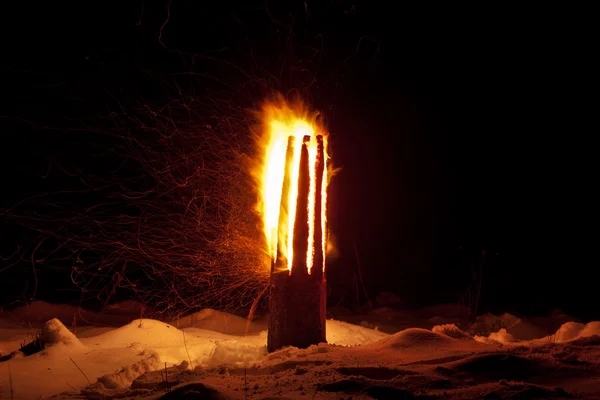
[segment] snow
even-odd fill
[[[432,328],[432,332],[442,334],[456,339],[467,338],[469,335],[460,329],[454,324],[446,324],[442,325],[437,325]]]
[[[143,317],[154,314],[131,302],[106,308],[101,316],[79,308],[39,302],[2,314],[0,320],[0,398],[28,399],[53,397],[58,399],[105,398],[175,399],[194,395],[200,398],[316,398],[325,399],[354,398],[413,398],[420,396],[455,398],[565,398],[571,396],[600,399],[600,322],[581,323],[557,311],[547,318],[525,319],[508,314],[483,316],[463,330],[462,311],[458,306],[446,305],[411,312],[390,307],[378,307],[368,314],[358,315],[341,308],[329,313],[345,321],[327,319],[327,342],[304,349],[290,347],[266,354],[266,321],[257,320],[248,325],[246,319],[226,312],[208,309],[167,322]],[[42,347],[22,346],[39,337]],[[395,299],[383,296],[381,303],[395,303]]]
[[[179,328],[187,328],[191,327],[218,332],[231,335],[243,335],[247,333],[247,319],[236,315],[207,308],[193,314],[178,318],[170,323]],[[249,328],[248,333],[256,333],[267,329],[266,322],[262,321],[254,321]]]
[[[330,319],[326,321],[326,338],[328,343],[344,346],[349,346],[360,345],[372,343],[389,335],[376,330],[370,329],[344,322]]]
[[[81,348],[83,345],[79,339],[63,325],[61,321],[56,318],[54,318],[46,322],[43,326],[42,326],[39,339],[42,344],[50,346],[60,343],[66,345],[64,346]]]
[[[590,337],[596,335],[600,335],[600,322],[596,321],[585,324],[573,322],[568,322],[562,325],[555,333],[544,338],[549,341],[556,343],[565,343],[583,338]]]

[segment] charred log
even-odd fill
[[[326,341],[326,284],[324,270],[322,217],[321,219],[323,175],[325,159],[322,136],[317,137],[317,159],[315,165],[309,165],[307,143],[311,137],[304,136],[299,159],[298,194],[294,219],[293,254],[290,271],[280,268],[281,260],[272,268],[270,288],[269,308],[268,351],[272,352],[286,346],[304,348]],[[308,206],[311,183],[311,167],[316,178],[314,225],[314,234],[309,244],[309,219]],[[293,156],[290,149],[294,144],[290,139],[286,156],[287,161],[284,178],[284,193],[288,193],[291,171],[289,164]],[[307,251],[313,251],[313,265],[309,274],[307,263]],[[289,199],[281,199],[281,211]],[[278,259],[283,259],[283,254],[278,253]],[[285,238],[279,238],[279,243]]]

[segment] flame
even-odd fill
[[[306,136],[310,138],[306,143],[308,158],[309,192],[307,201],[308,205],[308,250],[306,256],[306,263],[309,275],[313,267],[315,257],[315,218],[317,211],[321,214],[321,244],[323,265],[319,266],[324,271],[327,232],[326,207],[328,175],[327,132],[301,107],[292,107],[282,100],[275,103],[267,103],[263,108],[262,118],[263,124],[258,143],[262,151],[262,158],[256,175],[260,191],[259,211],[262,217],[264,234],[272,262],[291,271],[294,248],[294,230],[299,192],[300,160],[303,143]],[[324,164],[321,187],[317,187],[318,136],[323,137],[323,159]],[[319,191],[321,199],[321,211],[316,210],[316,195]]]

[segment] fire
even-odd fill
[[[328,175],[327,132],[298,107],[298,111],[293,109],[282,101],[276,104],[270,103],[265,106],[263,112],[263,127],[259,143],[263,151],[260,170],[258,176],[261,199],[259,210],[262,216],[265,236],[271,260],[275,268],[292,270],[295,248],[304,251],[304,243],[294,244],[296,239],[307,236],[305,261],[307,272],[311,273],[315,263],[324,271],[327,224],[326,214]]]

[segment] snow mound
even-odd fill
[[[556,333],[547,337],[548,340],[555,343],[564,343],[583,338],[590,337],[597,335],[600,335],[600,321],[593,321],[585,324],[574,322],[568,322],[562,325],[556,332]]]
[[[40,335],[40,340],[43,345],[53,345],[58,343],[62,343],[68,346],[77,347],[83,347],[83,345],[75,335],[67,329],[61,321],[56,318],[53,318],[45,323],[42,327]]]
[[[502,328],[495,332],[490,333],[488,336],[483,336],[477,335],[473,336],[473,339],[481,343],[493,345],[500,345],[513,344],[521,341],[508,332],[506,328]]]
[[[445,324],[443,325],[437,325],[432,328],[432,332],[442,334],[456,339],[467,338],[471,337],[466,333],[460,329],[454,324]]]
[[[335,320],[326,320],[326,339],[329,344],[332,344],[344,346],[349,346],[362,345],[372,343],[389,336],[388,334],[371,329]]]
[[[546,336],[547,332],[542,328],[531,322],[508,313],[500,315],[487,314],[477,317],[475,322],[469,328],[467,332],[473,336],[488,336],[492,333],[496,333],[504,328],[508,334],[512,335],[515,339],[524,340],[530,340]]]
[[[230,335],[242,335],[246,334],[247,323],[247,319],[236,315],[207,308],[193,314],[171,321],[172,325],[180,328],[188,328],[192,327],[202,329],[214,331]],[[260,326],[251,322],[248,333],[256,333],[266,328],[266,326]]]
[[[221,341],[216,341],[213,350],[205,364],[209,367],[213,367],[221,365],[230,365],[243,366],[249,364],[260,362],[267,354],[267,349],[266,345],[257,345],[236,340],[225,340]]]
[[[544,336],[534,339],[522,339],[522,335],[515,334],[510,328],[500,328],[495,332],[491,332],[486,335],[477,335],[473,336],[475,340],[482,343],[493,344],[494,342],[504,344],[519,343],[523,343],[527,342],[539,344],[554,343],[566,343],[585,338],[590,338],[596,336],[600,336],[600,321],[596,321],[585,324],[574,322],[567,322],[561,325],[555,333],[550,335]],[[488,328],[494,325],[491,323]],[[487,319],[488,323],[491,320]]]
[[[586,324],[584,328],[579,335],[579,338],[586,337],[590,337],[596,335],[600,335],[600,321],[594,321]]]
[[[131,345],[137,343],[150,347],[170,347],[183,344],[183,336],[181,331],[171,325],[162,322],[157,320],[147,319],[137,319],[121,327],[91,338],[94,342],[100,343],[99,346],[111,348],[126,347]]]
[[[581,323],[571,322],[567,322],[562,325],[554,334],[550,336],[552,342],[561,343],[566,342],[570,340],[576,339],[586,326]]]
[[[504,328],[503,328],[498,331],[499,332],[491,333],[490,332],[489,339],[502,343],[503,344],[504,344],[517,342],[518,340]]]
[[[379,341],[379,344],[388,348],[398,349],[421,346],[448,344],[454,340],[456,340],[444,334],[420,328],[410,328],[397,333]]]
[[[88,386],[80,392],[87,397],[113,397],[129,390],[134,380],[149,371],[158,370],[161,366],[160,358],[156,352],[146,350],[143,354],[144,359],[134,364],[122,368],[118,371],[114,373],[105,375],[98,378],[97,382]]]

